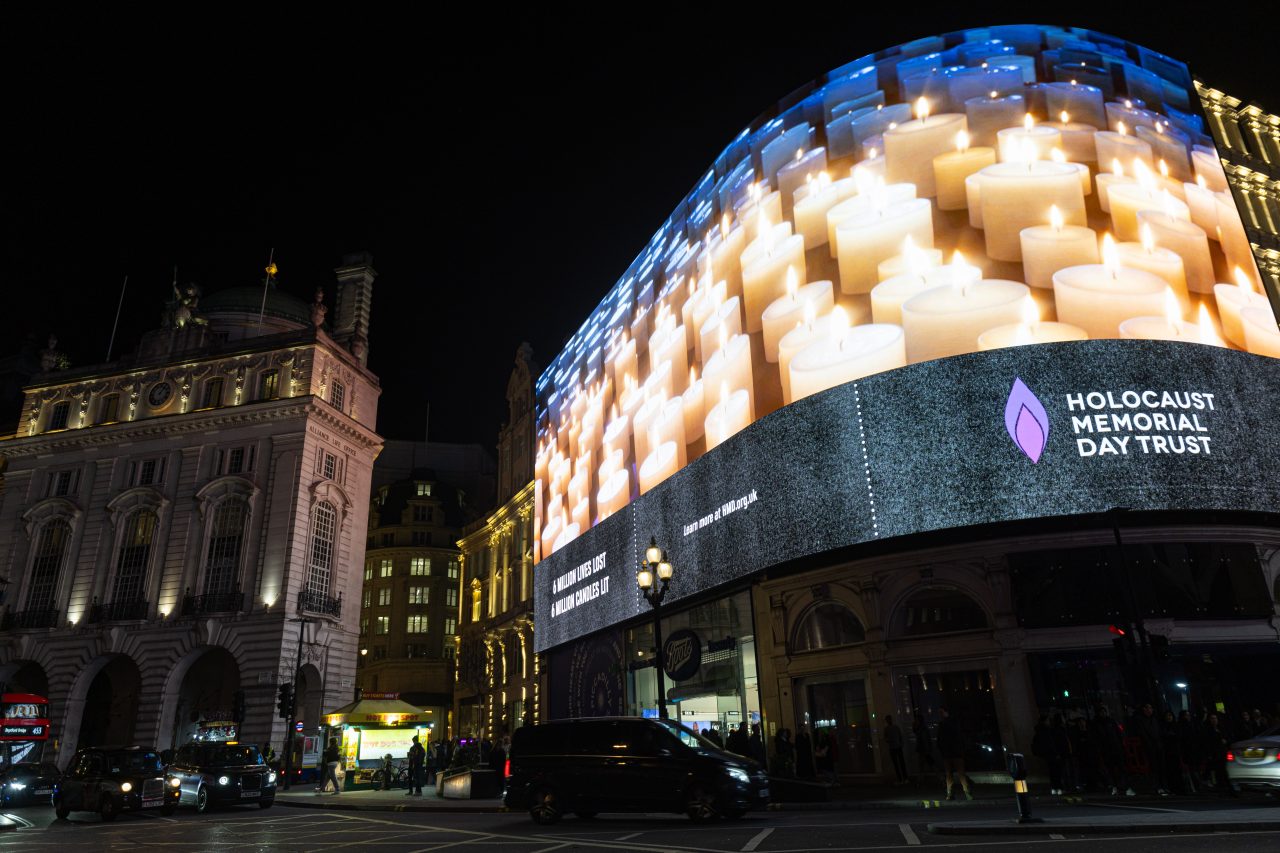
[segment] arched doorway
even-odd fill
[[[303,723],[303,732],[308,735],[315,735],[318,731],[321,721],[324,688],[321,674],[313,664],[305,664],[299,671],[295,685],[296,719]]]
[[[195,650],[186,672],[181,681],[178,691],[169,741],[165,746],[176,748],[193,740],[216,740],[235,739],[236,733],[224,724],[234,721],[235,695],[241,688],[239,666],[232,654],[224,648],[215,646]]]
[[[138,668],[132,659],[124,655],[116,655],[107,660],[92,678],[87,691],[77,740],[78,748],[111,745],[132,745],[137,720],[141,681]]]

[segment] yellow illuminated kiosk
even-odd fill
[[[372,785],[374,772],[381,768],[383,757],[389,753],[396,761],[406,760],[415,734],[425,750],[430,745],[435,724],[429,712],[401,700],[398,693],[365,693],[360,699],[324,715],[323,722],[333,734],[341,733],[341,748],[347,776],[343,786],[349,789]]]

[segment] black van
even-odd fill
[[[768,777],[756,761],[725,751],[675,721],[640,718],[587,718],[551,722],[517,729],[512,740],[504,802],[511,809],[528,809],[535,823],[550,824],[569,811],[588,819],[602,811],[637,812],[686,812],[694,821],[722,817],[736,818],[753,808],[765,807],[769,800]]]

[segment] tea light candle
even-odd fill
[[[678,470],[678,452],[676,442],[668,441],[657,446],[652,453],[647,456],[641,465],[638,474],[640,494],[646,493],[673,474]]]
[[[797,354],[790,363],[791,386],[794,399],[800,399],[863,377],[906,365],[905,341],[902,326],[874,323],[837,331],[838,322],[829,337],[813,342]]]
[[[955,144],[956,150],[937,155],[933,162],[938,208],[942,210],[958,210],[967,207],[967,198],[965,188],[965,178],[995,163],[995,150],[988,147],[970,148],[969,133],[962,131],[956,134]]]
[[[1160,212],[1147,210],[1138,212],[1139,231],[1145,226],[1150,229],[1156,245],[1176,253],[1182,260],[1188,292],[1210,293],[1215,282],[1215,274],[1207,236],[1202,228],[1181,218]]]
[[[710,281],[715,282],[726,281],[726,296],[733,296],[741,293],[741,268],[739,259],[747,243],[747,229],[741,225],[729,228],[726,214],[722,221],[720,233],[712,245],[710,255]],[[687,323],[688,318],[684,316],[683,321]],[[693,328],[687,326],[690,332]]]
[[[578,523],[574,522],[564,526],[560,533],[552,544],[551,553],[555,552],[570,542],[578,536],[580,532],[580,527]]]
[[[609,361],[613,369],[614,382],[617,387],[624,387],[629,379],[632,384],[638,384],[638,357],[635,339],[628,339],[619,345],[609,356]],[[585,398],[581,401],[585,408]]]
[[[941,249],[915,247],[908,236],[904,242],[904,252],[900,254],[881,262],[877,268],[877,274],[880,282],[911,272],[922,272],[926,269],[942,265],[943,254]],[[909,249],[905,244],[910,242]]]
[[[836,237],[836,229],[840,223],[853,216],[869,211],[882,209],[901,202],[916,198],[916,187],[912,184],[902,184],[882,185],[873,177],[859,169],[856,174],[861,187],[857,195],[841,201],[829,209],[826,216],[830,257],[834,258],[838,257]]]
[[[636,413],[633,422],[633,435],[635,447],[634,459],[639,463],[647,457],[653,448],[651,444],[650,432],[667,399],[666,397],[654,396],[645,400]]]
[[[918,267],[904,274],[880,283],[871,292],[872,317],[874,323],[902,324],[902,305],[917,294],[942,286],[967,287],[976,284],[983,276],[978,267],[967,264],[958,250],[951,263],[945,266]]]
[[[778,169],[776,186],[782,201],[782,216],[791,218],[794,207],[795,191],[806,183],[806,177],[814,176],[827,168],[826,148],[817,147],[809,151],[797,150],[797,157]]]
[[[573,524],[577,526],[580,531],[588,529],[591,525],[591,503],[589,497],[583,497],[580,501],[573,505],[571,512],[571,519]]]
[[[1247,351],[1254,354],[1280,358],[1280,331],[1277,327],[1276,319],[1270,308],[1263,308],[1258,305],[1241,308],[1241,317],[1245,340],[1245,347]]]
[[[1190,180],[1192,176],[1189,159],[1189,137],[1181,131],[1169,125],[1163,120],[1157,120],[1155,127],[1139,126],[1135,129],[1135,136],[1151,146],[1153,156],[1157,159],[1163,159],[1168,164],[1170,175],[1180,182]]]
[[[752,380],[751,350],[749,337],[743,333],[728,339],[727,343],[708,360],[704,369],[706,404],[708,410],[720,402],[718,394],[720,388],[726,383],[730,389],[747,389],[752,412],[754,412],[754,384]]]
[[[743,305],[745,316],[745,325],[748,332],[759,332],[762,328],[761,316],[765,307],[785,292],[785,282],[788,268],[794,268],[798,276],[804,278],[806,274],[804,238],[799,234],[789,236],[767,247],[752,262],[747,262],[748,252],[744,250],[743,273]]]
[[[1191,154],[1191,158],[1196,177],[1203,180],[1205,188],[1212,192],[1220,192],[1228,190],[1229,186],[1221,160],[1215,151],[1196,147]]]
[[[813,342],[829,334],[828,328],[832,321],[830,315],[817,318],[810,307],[806,312],[805,320],[784,335],[779,342],[779,373],[783,394],[784,405],[793,402],[790,381],[790,364],[795,355]]]
[[[906,341],[906,356],[909,364],[976,351],[979,336],[988,329],[1017,322],[1020,316],[1021,300],[1030,293],[1026,285],[1018,282],[989,279],[965,286],[943,286],[926,291],[907,300],[902,307],[902,318]]]
[[[1208,189],[1203,177],[1198,175],[1195,183],[1187,182],[1183,184],[1183,190],[1184,198],[1189,208],[1192,222],[1209,234],[1215,234],[1218,226],[1216,199],[1213,192]]]
[[[1020,232],[1021,249],[1025,280],[1028,285],[1037,288],[1051,289],[1053,284],[1052,274],[1065,267],[1099,263],[1097,235],[1093,230],[1080,225],[1066,225],[1061,212],[1054,204],[1050,208],[1049,225],[1038,225],[1025,228]]]
[[[1090,124],[1072,120],[1071,114],[1066,111],[1057,112],[1058,121],[1046,122],[1042,126],[1057,129],[1062,136],[1062,149],[1068,161],[1078,163],[1093,163],[1097,161],[1095,141],[1096,128]]]
[[[630,502],[630,468],[623,467],[611,473],[603,483],[597,497],[597,502],[599,521],[603,521],[613,514],[624,508]]]
[[[1165,280],[1182,306],[1188,307],[1190,303],[1184,265],[1181,257],[1170,249],[1157,247],[1153,229],[1148,223],[1139,226],[1140,239],[1138,243],[1122,242],[1116,246],[1121,266],[1151,272]]]
[[[1027,149],[1035,150],[1034,159],[1048,159],[1051,150],[1062,146],[1062,134],[1057,128],[1046,125],[1036,125],[1031,115],[1027,113],[1022,127],[1011,127],[997,131],[997,145],[1001,162],[1019,162],[1027,159]]]
[[[684,466],[687,462],[686,434],[684,412],[684,402],[682,397],[674,397],[667,400],[652,426],[657,444],[661,444],[669,441],[675,443],[677,450],[677,460],[680,467]]]
[[[934,157],[951,149],[957,132],[968,129],[965,114],[951,113],[930,116],[927,99],[921,97],[916,106],[917,118],[885,130],[883,135],[886,179],[888,183],[914,183],[920,197],[929,198],[937,194],[932,162]]]
[[[1218,225],[1217,230],[1218,239],[1228,264],[1233,267],[1240,267],[1248,271],[1254,268],[1256,263],[1253,255],[1251,245],[1232,195],[1228,191],[1216,194],[1216,205]]]
[[[1130,176],[1125,175],[1121,162],[1117,159],[1112,159],[1110,173],[1099,172],[1095,179],[1099,207],[1104,212],[1110,212],[1108,192],[1110,187],[1117,184],[1131,184],[1136,183],[1136,179]]]
[[[1103,93],[1101,88],[1072,82],[1051,82],[1043,85],[1047,114],[1055,116],[1064,111],[1075,117],[1076,121],[1088,125],[1090,133],[1108,127]],[[1068,145],[1069,157],[1071,152]]]
[[[1245,332],[1241,315],[1242,311],[1247,308],[1258,308],[1270,311],[1270,303],[1265,295],[1256,291],[1252,279],[1241,267],[1236,266],[1234,276],[1237,284],[1216,283],[1213,288],[1224,337],[1232,343],[1242,348],[1246,347]]]
[[[1084,330],[1068,324],[1057,322],[1041,322],[1040,311],[1033,298],[1029,296],[1022,303],[1022,322],[999,326],[982,333],[978,339],[978,350],[985,351],[1009,347],[1036,344],[1084,340],[1089,339]]]
[[[766,362],[778,362],[778,344],[784,335],[803,319],[806,304],[811,304],[816,314],[826,314],[834,305],[833,283],[829,281],[816,281],[797,288],[793,280],[788,282],[788,293],[771,304],[763,313],[763,339]]]
[[[1072,266],[1059,270],[1053,276],[1056,309],[1059,321],[1080,327],[1093,339],[1117,337],[1121,322],[1132,317],[1143,316],[1160,316],[1163,312],[1166,282],[1158,276],[1146,271],[1120,267],[1114,242],[1109,234],[1103,237],[1103,264]]]
[[[742,332],[741,315],[738,298],[735,297],[726,301],[710,314],[703,324],[700,333],[702,360],[704,367],[707,362],[727,339]],[[794,270],[789,274],[794,276]]]
[[[690,374],[690,381],[681,397],[682,413],[684,424],[685,440],[689,443],[696,441],[703,436],[705,413],[705,400],[703,380],[697,376],[695,371],[691,369]]]
[[[1141,125],[1152,126],[1160,118],[1158,114],[1144,108],[1141,101],[1128,100],[1121,102],[1106,102],[1105,109],[1108,130],[1116,131],[1123,125],[1127,130]]]
[[[783,219],[781,194],[775,191],[763,195],[758,183],[751,186],[747,201],[736,211],[736,216],[745,229],[745,242],[750,243],[757,239],[764,229]]]
[[[718,446],[751,423],[751,404],[746,390],[740,389],[730,392],[727,387],[722,389],[721,401],[711,408],[706,417],[704,427],[708,451]]]
[[[981,200],[981,171],[965,178],[966,197],[969,215],[969,220],[971,227],[981,230],[983,226]]]
[[[607,457],[617,450],[622,452],[624,462],[632,459],[631,432],[631,415],[623,413],[614,418],[606,427],[603,439],[603,446]]]
[[[544,527],[540,539],[542,546],[542,551],[544,555],[552,553],[561,533],[566,525],[562,514],[557,514],[550,517]]]
[[[840,195],[841,188],[832,183],[825,172],[797,191],[794,207],[795,231],[803,236],[806,248],[811,249],[828,243],[828,233],[826,221],[828,211],[842,199]],[[852,185],[852,178],[837,183]]]
[[[901,201],[880,209],[870,210],[847,217],[836,227],[836,243],[841,289],[843,293],[868,293],[877,284],[878,264],[894,255],[906,237],[910,236],[916,244],[926,247],[933,247],[932,205],[926,197]]]
[[[1147,142],[1125,133],[1106,131],[1098,131],[1094,136],[1097,163],[1110,163],[1117,159],[1127,167],[1136,160],[1143,161],[1148,168],[1154,168],[1153,150]]]
[[[1151,316],[1135,317],[1123,321],[1119,328],[1121,338],[1128,339],[1180,341],[1186,342],[1201,343],[1200,330],[1196,325],[1184,321],[1182,317],[1182,305],[1173,290],[1168,290],[1165,297],[1166,305],[1165,317]]]
[[[672,376],[672,393],[679,393],[683,391],[685,378],[688,372],[688,359],[687,336],[683,325],[674,325],[674,318],[669,322],[660,328],[650,340],[649,349],[651,374],[660,364],[669,363]]]
[[[1055,148],[1050,153],[1050,160],[1053,162],[1068,165],[1075,170],[1080,181],[1082,195],[1087,196],[1091,194],[1092,186],[1091,174],[1088,166],[1083,163],[1075,162],[1068,162],[1065,154],[1061,149]]]
[[[1021,230],[1043,223],[1050,205],[1056,205],[1062,213],[1065,223],[1084,226],[1087,221],[1078,171],[1072,165],[1041,161],[1002,163],[987,167],[978,173],[982,218],[988,256],[995,260],[1021,261]]]
[[[1190,212],[1187,205],[1166,192],[1158,192],[1139,183],[1113,185],[1108,189],[1110,212],[1114,231],[1118,239],[1132,243],[1139,238],[1137,216],[1139,212],[1149,210],[1161,212],[1190,221]]]
[[[1026,99],[1021,95],[1000,96],[998,92],[991,92],[985,97],[972,98],[965,102],[968,129],[972,144],[979,146],[995,146],[997,138],[996,134],[998,130],[1022,125],[1027,113]]]
[[[958,109],[972,99],[981,97],[992,91],[1002,94],[1020,93],[1023,87],[1022,70],[1015,65],[1005,64],[996,58],[989,62],[975,67],[958,67],[947,70],[944,74],[946,80],[949,103]]]

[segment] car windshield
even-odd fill
[[[112,773],[128,773],[139,772],[159,774],[163,772],[163,766],[157,754],[153,752],[133,751],[110,753],[106,756]]]
[[[697,749],[719,749],[715,744],[709,741],[682,724],[669,720],[654,720],[667,729],[685,745]]]
[[[219,767],[226,766],[255,765],[263,763],[258,750],[255,746],[249,745],[217,744],[208,744],[200,746],[193,750],[193,760],[201,766]]]

